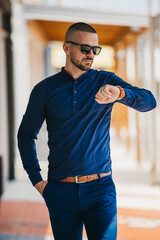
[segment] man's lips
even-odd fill
[[[84,59],[84,61],[89,63],[93,61],[93,59]]]

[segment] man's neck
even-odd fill
[[[78,68],[71,65],[67,65],[66,63],[65,70],[66,71],[75,79],[77,79],[85,73],[87,71],[83,71],[79,69]]]

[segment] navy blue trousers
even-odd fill
[[[87,234],[88,240],[117,240],[117,218],[116,197],[116,193],[115,186],[112,179],[111,175],[105,177],[94,180],[90,182],[83,183],[53,182],[49,181],[46,186],[43,192],[43,196],[49,211],[52,229],[55,240],[82,240],[83,226],[84,224]]]

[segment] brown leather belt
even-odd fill
[[[73,182],[80,183],[89,182],[95,180],[99,178],[98,174],[93,174],[89,175],[81,176],[68,177],[64,179],[61,180],[61,182]],[[107,176],[111,174],[111,171],[107,173],[100,173],[100,176],[103,177]]]

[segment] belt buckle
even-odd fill
[[[78,176],[75,176],[76,183],[79,183],[77,184],[82,183],[86,183],[84,182],[79,182],[78,180]]]

